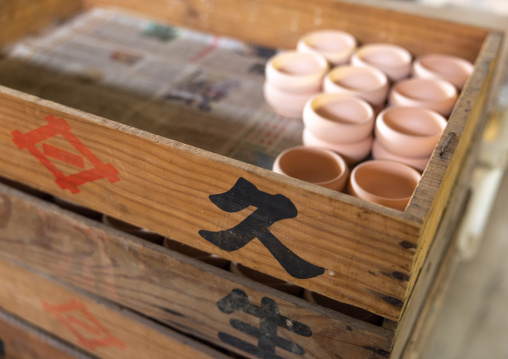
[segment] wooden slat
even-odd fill
[[[88,7],[98,6],[125,10],[172,24],[232,37],[271,47],[295,48],[298,37],[304,33],[317,28],[335,28],[350,32],[356,36],[361,43],[380,42],[396,43],[407,48],[416,55],[432,52],[449,53],[474,61],[484,39],[487,34],[487,30],[452,22],[406,14],[400,12],[357,4],[353,2],[325,0],[310,1],[300,0],[259,0],[246,2],[231,0],[191,0],[185,1],[171,0],[167,1],[151,0],[141,2],[133,0],[84,0]]]
[[[0,358],[7,359],[93,359],[93,357],[80,350],[37,328],[5,311],[0,310]]]
[[[280,314],[295,322],[299,322],[308,327],[305,335],[278,328],[277,335],[301,346],[305,351],[305,358],[384,358],[388,356],[393,335],[392,331],[350,318],[340,313],[327,309],[248,280],[166,249],[110,229],[99,223],[77,216],[45,202],[0,185],[0,199],[3,222],[0,226],[0,258],[22,263],[42,274],[56,277],[90,292],[107,298],[159,322],[167,324],[179,330],[252,358],[258,357],[221,341],[219,332],[238,337],[256,346],[258,339],[239,332],[231,326],[230,320],[239,319],[259,328],[259,320],[240,311],[225,313],[219,308],[218,303],[233,292],[244,292],[252,306],[260,306],[262,301],[273,300],[278,307]],[[97,318],[107,318],[105,324],[113,322],[113,317],[106,313],[101,316],[97,311]],[[279,351],[286,358],[301,358],[286,351]],[[38,289],[35,277],[29,280]],[[6,281],[17,281],[13,274]],[[66,302],[64,298],[52,302]],[[30,303],[31,307],[37,307],[37,303]]]
[[[186,337],[97,298],[90,296],[76,288],[68,286],[36,273],[24,266],[5,259],[3,252],[0,256],[0,273],[10,273],[0,279],[0,306],[6,310],[35,325],[101,358],[162,358],[173,357],[194,359],[199,358],[227,358],[224,355]]]
[[[2,0],[0,3],[0,47],[4,46],[11,43],[20,38],[45,27],[53,22],[60,21],[81,9],[81,0]]]
[[[429,250],[436,235],[437,230],[443,219],[443,214],[446,210],[450,199],[449,195],[457,185],[457,179],[465,161],[471,155],[469,151],[474,138],[479,141],[478,133],[481,133],[486,122],[486,105],[492,86],[492,78],[495,72],[503,35],[498,33],[491,33],[487,39],[481,53],[473,75],[468,85],[463,91],[459,102],[454,110],[443,135],[434,153],[428,168],[424,174],[421,182],[426,183],[435,182],[433,186],[425,186],[419,185],[414,195],[408,211],[417,216],[419,211],[423,215],[426,208],[433,208],[427,215],[418,246],[408,291],[409,296],[418,277]],[[462,118],[468,118],[467,122],[458,120]]]
[[[308,184],[188,146],[18,92],[1,87],[0,97],[0,171],[7,177],[81,204],[192,246],[237,262],[339,300],[364,308],[391,319],[397,319],[403,301],[419,230],[418,222],[400,212],[365,202],[347,195]],[[227,252],[210,243],[200,235],[200,230],[219,231],[235,226],[251,214],[253,208],[230,214],[216,206],[209,197],[230,190],[240,178],[247,180],[260,190],[270,195],[282,194],[293,203],[298,212],[296,218],[281,219],[269,227],[269,231],[292,251],[306,261],[324,268],[324,274],[308,279],[297,279],[286,272],[275,258],[259,240],[255,239],[239,250]],[[48,116],[63,120],[72,128],[71,133],[103,163],[114,167],[118,174],[78,186],[79,192],[74,194],[59,187],[52,172],[47,168],[27,149],[22,149],[24,134],[47,125]],[[60,136],[46,140],[54,146],[65,149],[71,146]],[[81,171],[64,163],[57,163],[62,172],[74,174]],[[267,207],[275,206],[275,212],[286,211],[268,197]]]

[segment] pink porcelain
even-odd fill
[[[264,96],[266,101],[276,113],[282,116],[296,118],[302,117],[303,110],[306,103],[311,97],[319,93],[318,91],[301,93],[294,93],[281,90],[273,86],[269,83],[265,81],[264,88]]]
[[[373,136],[371,134],[357,142],[346,144],[325,141],[318,138],[310,131],[306,127],[303,132],[303,144],[307,146],[325,148],[337,153],[350,165],[356,164],[366,158],[369,154],[371,150]]]
[[[440,54],[429,54],[418,57],[413,64],[413,74],[417,77],[431,79],[442,79],[450,82],[460,90],[462,89],[465,83],[472,73],[474,69],[473,64],[466,60],[455,56]]]
[[[349,169],[346,163],[342,157],[336,153],[327,149],[312,147],[297,146],[288,149],[279,154],[274,162],[273,167],[274,172],[316,184],[320,186],[338,191],[342,191],[345,187],[349,174]]]
[[[429,157],[432,153],[447,124],[446,118],[434,111],[425,108],[405,107],[391,107],[384,110],[377,116],[375,128],[375,136],[381,145],[393,154],[409,157]]]
[[[318,138],[325,141],[345,144],[357,142],[365,138],[372,133],[374,122],[374,114],[370,105],[366,102],[355,97],[339,94],[318,94],[309,99],[304,107],[303,116],[303,121],[306,128]]]
[[[352,171],[348,188],[348,193],[362,199],[401,211],[405,209],[421,177],[420,173],[412,167],[397,162],[384,160],[370,160],[362,163],[355,167]]]
[[[457,89],[450,83],[444,80],[434,79],[410,78],[399,82],[392,87],[389,98],[390,105],[414,107],[424,107],[435,111],[445,116],[449,116],[454,106],[458,96]]]
[[[361,47],[351,56],[351,64],[357,66],[372,66],[384,72],[391,81],[397,81],[407,77],[410,73],[411,69],[412,56],[407,50],[397,45],[380,43],[368,44]]]
[[[325,93],[337,93],[359,97],[374,106],[382,104],[386,101],[389,86],[387,77],[380,71],[371,67],[361,67],[346,65],[337,67],[328,73],[325,78],[323,88]]]
[[[329,66],[326,58],[321,55],[312,53],[302,53],[294,51],[288,51],[277,54],[267,62],[265,70],[266,79],[272,86],[284,91],[295,93],[302,93],[317,92],[321,90],[322,80],[327,71]]]
[[[348,63],[353,52],[357,45],[356,39],[350,34],[344,31],[332,30],[317,30],[306,34],[300,38],[297,45],[297,49],[299,52],[312,53],[317,53],[323,55],[331,64],[335,66]]]
[[[430,159],[430,156],[426,157],[418,158],[403,156],[394,154],[382,146],[378,140],[374,139],[372,143],[372,157],[377,160],[389,160],[405,164],[410,166],[422,172],[424,171]]]

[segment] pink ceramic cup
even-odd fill
[[[335,142],[330,142],[322,140],[316,137],[312,132],[305,128],[303,132],[303,143],[305,146],[325,148],[337,153],[341,155],[344,160],[350,165],[353,165],[361,161],[367,157],[371,150],[373,136],[369,135],[363,139],[357,142],[347,144],[343,144]]]
[[[440,54],[428,54],[418,57],[413,64],[413,74],[417,77],[429,79],[442,79],[448,81],[461,90],[474,69],[473,64],[466,60],[455,56]]]
[[[338,154],[326,149],[314,147],[297,146],[288,149],[279,154],[274,162],[273,167],[274,172],[316,184],[320,186],[338,191],[343,191],[347,182],[349,174],[349,169],[343,158]]]
[[[370,160],[362,163],[355,167],[351,173],[348,189],[348,193],[362,199],[401,211],[405,209],[421,177],[420,173],[415,169],[401,163],[384,160]]]
[[[377,116],[375,128],[375,136],[381,145],[393,154],[408,157],[430,157],[444,130],[447,124],[446,118],[434,111],[425,108],[407,107],[391,107],[384,110]]]
[[[282,116],[296,118],[301,118],[305,104],[311,97],[319,93],[317,91],[305,93],[294,93],[281,90],[267,82],[264,83],[264,96],[267,103],[276,113]]]
[[[265,70],[266,80],[273,86],[281,90],[294,93],[302,93],[317,92],[321,90],[322,84],[322,80],[329,67],[327,59],[321,55],[313,53],[302,53],[295,51],[288,51],[277,54],[267,62]]]
[[[424,107],[435,111],[445,116],[449,116],[454,106],[458,96],[457,89],[450,83],[444,80],[434,79],[410,78],[399,82],[392,87],[389,98],[390,105],[414,107]]]
[[[317,53],[322,55],[334,66],[348,63],[353,52],[357,45],[356,39],[350,34],[344,31],[332,30],[317,30],[306,34],[300,38],[297,44],[297,49],[299,52],[312,53]]]
[[[339,94],[319,94],[310,98],[305,105],[303,112],[303,121],[306,128],[318,138],[325,141],[345,144],[357,142],[364,139],[371,134],[374,124],[374,114],[371,106],[366,102],[358,98],[351,96]]]
[[[384,72],[391,81],[398,81],[410,75],[412,58],[411,54],[405,49],[397,45],[381,43],[377,43],[373,44],[368,44],[361,47],[351,56],[351,64],[357,66],[372,66]]]
[[[377,106],[385,103],[389,86],[387,77],[379,70],[372,67],[361,67],[346,65],[337,67],[328,73],[325,78],[323,88],[325,93],[337,93],[359,97],[374,106]]]
[[[422,172],[424,171],[430,159],[430,156],[426,157],[418,158],[403,156],[394,154],[389,151],[381,145],[377,139],[374,139],[372,143],[372,157],[377,160],[389,160],[402,163],[410,166]]]

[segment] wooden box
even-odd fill
[[[412,54],[441,53],[457,55],[475,63],[475,70],[462,93],[407,209],[402,212],[376,205],[193,147],[1,86],[0,92],[0,175],[194,247],[385,318],[384,326],[376,326],[321,307],[128,236],[1,186],[0,229],[2,266],[42,285],[21,287],[15,277],[4,279],[3,287],[20,293],[17,301],[7,294],[0,298],[0,306],[96,355],[113,358],[128,357],[121,344],[89,346],[47,317],[51,300],[72,301],[73,290],[81,303],[98,304],[106,317],[123,311],[91,300],[89,296],[99,296],[155,320],[158,324],[139,324],[175,338],[158,327],[167,326],[248,357],[274,357],[257,347],[251,336],[240,334],[245,346],[231,339],[239,333],[229,321],[234,310],[218,304],[227,297],[256,304],[250,309],[274,304],[288,321],[279,332],[286,350],[276,352],[284,357],[378,357],[399,356],[406,344],[431,281],[448,246],[466,199],[467,178],[487,115],[487,106],[503,34],[494,30],[347,2],[288,0],[241,2],[227,0],[181,1],[52,0],[36,1],[3,1],[0,5],[0,45],[6,45],[54,21],[96,6],[133,12],[168,23],[275,48],[293,48],[299,35],[316,28],[335,28],[351,32],[361,43],[392,42],[407,48]],[[91,165],[78,173],[69,165],[54,166],[40,150],[49,139],[57,149],[70,143]],[[108,318],[108,333],[141,351],[143,340],[129,340],[136,321],[130,317],[121,325]],[[149,356],[164,355],[165,342],[154,334],[155,349]],[[228,246],[221,241],[232,240],[230,229],[240,224],[242,237]],[[205,239],[205,233],[219,232],[217,240],[227,251]],[[33,307],[26,318],[23,303]],[[30,304],[39,295],[41,300]]]

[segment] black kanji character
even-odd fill
[[[241,177],[230,190],[224,193],[209,196],[210,200],[223,211],[231,213],[240,211],[250,206],[255,206],[256,210],[240,223],[231,229],[215,232],[202,230],[198,233],[209,242],[228,252],[238,250],[257,237],[289,274],[298,279],[306,279],[315,277],[324,273],[324,268],[312,264],[304,260],[290,250],[269,231],[268,227],[279,220],[297,217],[298,211],[290,199],[280,194],[273,195],[260,191],[251,183]]]
[[[239,349],[263,359],[281,359],[283,358],[275,353],[276,346],[297,355],[304,355],[305,351],[301,346],[277,335],[278,327],[288,330],[301,336],[308,337],[312,336],[312,331],[308,326],[300,322],[292,320],[280,314],[277,303],[273,300],[267,297],[263,297],[261,301],[261,306],[250,304],[246,293],[239,289],[234,289],[224,298],[217,302],[218,308],[224,313],[231,314],[237,311],[242,311],[249,315],[255,316],[260,319],[260,327],[255,327],[237,319],[231,319],[230,324],[235,329],[258,339],[258,346],[254,345],[224,332],[219,332],[218,336],[222,341]]]

